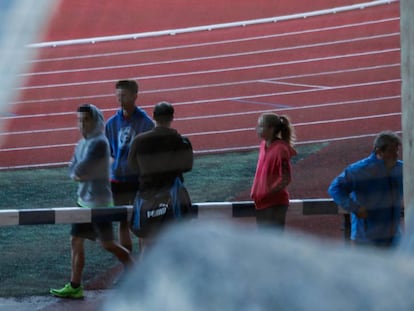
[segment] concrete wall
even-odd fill
[[[414,148],[413,144],[414,140],[414,39],[414,1],[410,0],[402,0],[400,3],[401,17],[401,66],[402,88],[402,119],[403,141],[404,178],[404,191],[405,193],[404,200],[406,208],[407,224],[410,217],[414,217],[413,211],[414,201]],[[414,232],[414,227],[409,230]]]

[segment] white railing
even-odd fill
[[[363,9],[380,5],[389,4],[395,2],[399,2],[399,0],[376,0],[352,5],[344,6],[321,10],[275,17],[241,21],[208,25],[184,28],[138,33],[120,35],[96,37],[90,38],[67,40],[55,41],[29,44],[28,47],[34,48],[53,47],[82,44],[94,44],[100,42],[104,42],[122,40],[132,40],[153,37],[165,36],[181,34],[193,32],[208,31],[236,27],[242,27],[266,23],[271,23],[297,19],[300,19],[329,14],[334,14],[359,9]]]

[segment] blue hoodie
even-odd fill
[[[403,165],[402,161],[398,161],[391,171],[387,170],[384,161],[377,158],[373,151],[370,156],[350,165],[338,176],[334,179],[329,188],[328,191],[337,205],[351,213],[351,239],[360,242],[369,242],[380,245],[389,242],[395,243],[400,234],[400,221],[403,197],[403,188],[402,169]],[[356,213],[359,211],[360,207],[364,207],[368,214],[367,218],[358,218]]]
[[[123,116],[122,109],[118,110],[117,113],[108,120],[105,128],[105,132],[110,144],[110,148],[111,156],[114,160],[112,164],[111,177],[112,181],[131,182],[138,182],[138,171],[128,166],[128,154],[133,138],[138,134],[150,130],[154,127],[154,123],[144,110],[136,107],[132,116],[128,119]]]

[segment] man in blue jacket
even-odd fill
[[[403,201],[403,163],[398,159],[401,140],[396,134],[390,131],[383,131],[375,138],[373,152],[367,157],[350,165],[338,176],[332,181],[328,191],[337,205],[351,213],[351,240],[358,244],[365,244],[383,247],[394,246],[400,236],[400,220]]]

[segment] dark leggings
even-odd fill
[[[283,229],[285,225],[288,206],[282,205],[284,206],[278,205],[280,206],[274,206],[263,209],[256,210],[256,222],[258,227],[263,228],[272,228]]]

